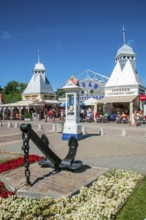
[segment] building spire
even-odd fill
[[[40,63],[40,51],[38,47],[38,63]]]
[[[123,44],[125,44],[125,29],[123,24]]]

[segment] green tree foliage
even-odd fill
[[[0,85],[0,93],[4,92],[3,91],[3,89]]]
[[[65,91],[63,89],[59,88],[60,89],[57,89],[56,93],[56,97],[59,98],[65,97]]]
[[[21,95],[25,88],[26,88],[27,84],[23,83],[20,83],[16,81],[10,81],[10,83],[9,81],[5,87],[4,86],[3,93],[3,103],[11,103],[21,100]]]

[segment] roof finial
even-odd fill
[[[125,44],[125,29],[123,24],[123,44]]]
[[[38,47],[38,63],[40,63],[40,52]]]

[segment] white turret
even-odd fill
[[[123,26],[123,46],[119,48],[115,57],[115,62],[117,63],[119,61],[122,71],[128,59],[131,62],[132,66],[136,72],[136,55],[131,47],[125,43],[125,30]]]
[[[27,86],[22,95],[22,98],[25,100],[27,98],[31,99],[32,96],[35,99],[39,99],[41,100],[45,98],[51,99],[55,97],[55,93],[49,81],[46,76],[46,70],[44,66],[40,61],[40,57],[39,48],[38,51],[38,63],[36,63],[34,68],[33,71],[33,75],[30,81]]]

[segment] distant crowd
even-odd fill
[[[83,122],[89,122],[106,123],[110,121],[114,121],[117,123],[128,124],[132,126],[138,126],[142,124],[142,123],[146,123],[146,116],[144,116],[143,111],[135,109],[130,118],[129,111],[126,109],[119,111],[118,110],[116,114],[109,114],[106,112],[103,114],[99,112],[94,113],[93,109],[90,107],[87,109],[80,109],[80,121]],[[65,108],[56,108],[52,106],[53,107],[46,107],[40,108],[38,112],[35,111],[34,108],[29,108],[29,110],[25,107],[21,108],[21,112],[17,107],[15,107],[11,110],[7,107],[3,109],[0,109],[0,120],[15,119],[19,119],[23,120],[26,116],[26,118],[30,117],[32,119],[35,113],[36,114],[37,114],[39,119],[43,119],[46,121],[44,122],[50,121],[55,122],[55,119],[59,117],[61,122],[64,122],[66,113],[65,112]]]
[[[115,119],[111,118],[112,114],[108,114],[106,111],[103,115],[101,112],[96,112],[94,115],[93,109],[89,108],[86,110],[87,109],[82,109],[80,112],[80,117],[82,122],[84,121],[89,122],[93,122],[102,123],[100,122],[106,123],[112,120],[113,121],[115,121],[117,123],[128,124],[132,126],[138,126],[142,124],[142,123],[146,123],[146,117],[141,110],[139,112],[136,108],[132,114],[131,120],[130,117],[129,113],[126,109],[126,111],[119,112],[119,111],[115,114],[113,114]]]

